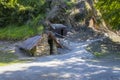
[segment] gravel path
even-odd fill
[[[86,51],[85,48],[90,42],[94,42],[92,41],[87,41],[89,42],[81,43],[74,43],[70,42],[72,43],[68,44],[73,46],[69,47],[73,49],[67,54],[55,55],[49,56],[45,56],[40,58],[36,58],[35,60],[30,62],[17,64],[1,67],[0,68],[0,80],[120,80],[120,59],[115,57],[114,59],[94,59],[92,54]]]

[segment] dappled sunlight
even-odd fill
[[[120,43],[114,43],[106,37],[109,37],[115,41],[119,41],[119,31],[118,33],[115,31],[119,30],[119,9],[120,5],[118,0],[114,1],[106,0],[67,0],[0,0],[0,38],[2,41],[0,41],[0,80],[120,80]],[[42,37],[47,31],[48,35],[50,30],[55,37],[59,40],[57,41],[54,37],[54,40],[46,37],[52,37],[50,36],[45,36],[46,39],[40,40],[40,36],[38,40],[34,38],[29,41],[25,44],[23,41],[23,47],[20,46],[21,42],[20,40],[24,40],[33,36],[41,35]],[[56,34],[60,36],[62,35],[61,39],[57,38]],[[53,30],[52,27],[58,29]],[[61,24],[59,25],[52,25],[54,24]],[[63,27],[67,29],[60,29]],[[61,47],[58,50],[57,47]],[[32,56],[28,56],[28,52],[30,55]],[[60,33],[60,34],[55,33],[57,32]],[[4,40],[9,40],[5,42]]]
[[[113,70],[119,70],[120,72],[120,67],[113,67]]]
[[[70,78],[71,76],[71,74],[69,73],[64,73],[61,75],[57,73],[51,73],[49,74],[43,74],[42,76],[46,77],[51,76],[64,78]]]
[[[109,78],[111,76],[119,75],[120,71],[119,66],[120,66],[117,62],[113,64],[111,64],[109,59],[103,60],[97,59],[93,59],[93,55],[85,50],[85,48],[88,44],[92,42],[96,41],[98,40],[89,40],[91,41],[87,41],[82,43],[72,42],[70,42],[71,49],[68,53],[59,55],[44,56],[39,58],[38,57],[32,61],[27,63],[21,63],[8,66],[0,67],[0,79],[6,79],[19,78],[21,80],[37,80],[39,78],[43,80],[45,79],[48,80],[54,80],[58,79],[65,80],[80,80],[78,79],[86,80],[90,79],[91,80],[97,80],[96,76],[98,76],[98,78],[107,74],[110,74],[106,77]],[[113,61],[115,61],[120,59],[115,57]],[[1,77],[3,76],[8,76],[6,77]],[[90,60],[89,58],[90,56]],[[117,78],[119,78],[118,76]],[[104,80],[104,78],[102,79]],[[23,74],[25,75],[22,75]]]
[[[106,72],[106,70],[99,70],[101,71],[92,72],[85,74],[85,76],[89,76],[99,74]]]
[[[7,52],[11,53],[15,53],[15,50],[10,50]]]
[[[43,80],[45,79],[48,80],[53,80],[60,79],[67,80],[65,79],[69,80],[68,79],[76,80],[83,79],[81,80],[91,79],[96,80],[96,77],[94,76],[101,75],[99,76],[103,76],[107,74],[108,74],[107,77],[112,76],[111,74],[114,74],[115,75],[119,73],[120,72],[118,68],[114,67],[114,69],[113,69],[108,66],[103,66],[89,62],[87,62],[81,59],[75,58],[69,58],[71,59],[67,59],[61,62],[61,61],[59,58],[57,61],[57,59],[42,63],[43,62],[38,63],[40,62],[35,63],[23,64],[21,66],[17,66],[20,64],[16,65],[18,64],[11,66],[9,66],[9,69],[5,71],[3,70],[5,70],[4,66],[0,72],[0,80],[2,75],[7,76],[7,78],[11,78],[12,79],[13,75],[17,80],[18,74],[21,80],[27,79],[30,75],[33,79],[29,79],[32,80],[37,79],[39,78]],[[25,75],[22,75],[23,74]]]
[[[7,76],[6,80],[8,78],[12,79],[13,75],[17,80],[19,74],[19,78],[22,80],[29,79],[29,80],[35,80],[39,78],[43,80],[45,79],[48,80],[54,80],[59,79],[66,80],[70,79],[75,80],[83,79],[82,80],[86,79],[85,80],[91,79],[89,80],[97,80],[96,77],[97,75],[99,78],[99,74],[101,76],[108,74],[110,74],[106,76],[109,78],[111,76],[115,76],[117,74],[119,75],[120,72],[119,65],[113,65],[108,62],[110,60],[103,60],[103,61],[96,59],[81,59],[80,56],[81,53],[84,53],[84,50],[83,50],[79,52],[79,47],[77,53],[72,53],[60,55],[55,55],[42,57],[32,62],[19,64],[9,65],[11,66],[0,67],[0,79],[2,78],[5,79],[2,76]],[[102,65],[100,65],[104,63],[106,64]],[[32,78],[30,79],[30,75]],[[117,78],[119,78],[118,76]],[[23,74],[25,75],[22,75]]]
[[[73,52],[76,53],[81,53],[85,52],[81,50],[79,51]]]

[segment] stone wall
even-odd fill
[[[58,53],[57,50],[57,46],[55,42],[53,40],[53,54],[57,54]]]
[[[43,33],[42,38],[38,43],[36,47],[36,51],[34,56],[39,56],[46,55],[50,55],[50,47],[48,43],[48,35],[46,34],[44,34]]]
[[[50,45],[48,43],[48,35],[47,34],[43,34],[42,37],[42,38],[38,43],[36,46],[36,50],[34,54],[34,56],[39,56],[46,55],[50,55]],[[53,54],[57,54],[57,47],[55,42],[53,40],[53,52],[52,50]]]

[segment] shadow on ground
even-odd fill
[[[99,56],[103,57],[109,55],[113,55],[114,58],[114,54],[115,55],[120,57],[120,43],[111,41],[109,38],[106,38],[101,41],[98,41],[94,43],[92,43],[89,45],[88,45],[86,49],[97,56],[97,57],[101,57]]]
[[[76,55],[72,55],[68,57],[69,54],[64,54],[66,55],[59,55],[51,56],[40,58],[39,57],[36,61],[24,64],[17,66],[14,65],[9,67],[9,68],[12,68],[5,71],[1,71],[0,74],[0,80],[120,80],[120,66],[119,61],[120,63],[120,58],[106,59],[108,58],[102,59],[89,59],[83,60],[85,59],[80,59],[80,57]],[[5,69],[4,67],[3,70]],[[15,69],[12,69],[13,68]]]

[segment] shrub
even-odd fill
[[[4,27],[8,25],[14,24],[21,25],[25,24],[29,21],[33,19],[39,15],[40,14],[41,14],[45,13],[45,9],[42,9],[45,7],[44,2],[45,4],[45,0],[0,0],[0,27]]]
[[[117,30],[120,30],[120,16],[119,18],[120,14],[120,1],[118,0],[112,1],[114,0],[98,0],[98,2],[96,4],[96,8],[99,9],[102,14],[102,16],[105,20],[108,25],[110,25],[110,28]]]

